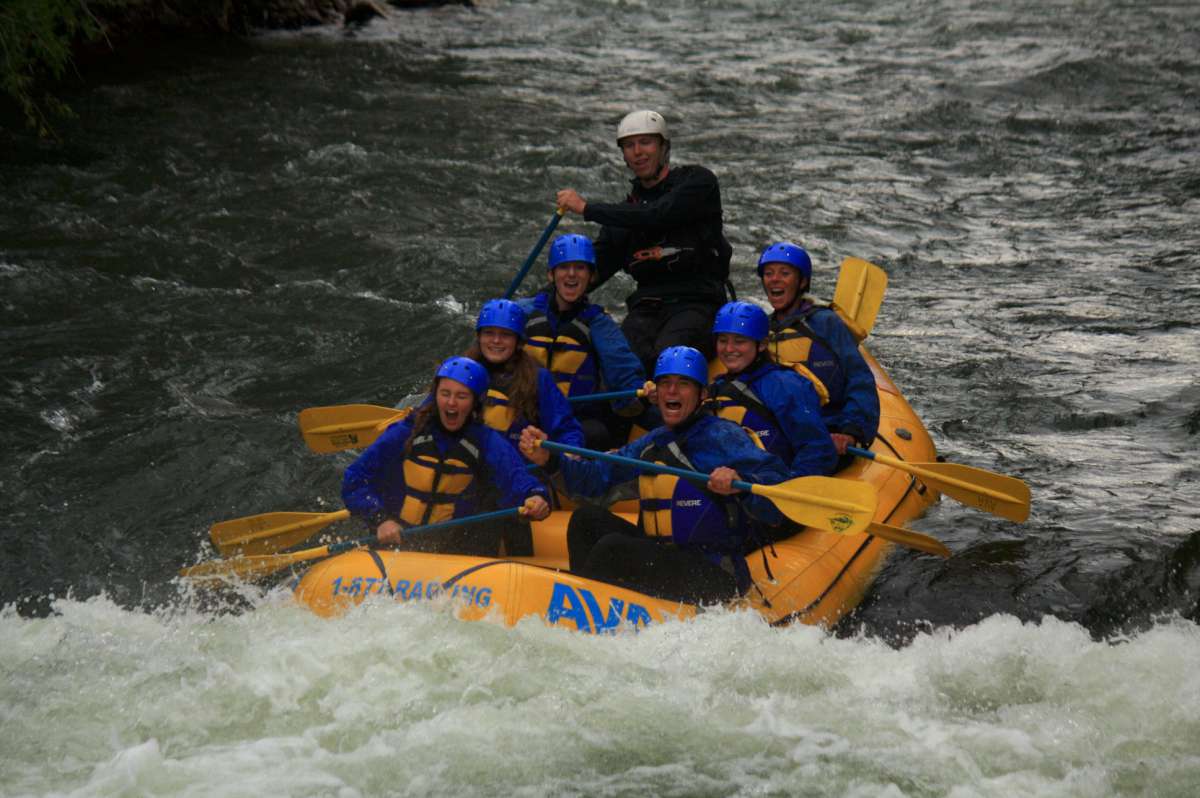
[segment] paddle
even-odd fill
[[[864,340],[872,329],[883,299],[887,284],[887,274],[880,267],[858,258],[848,257],[842,262],[832,304],[858,342]]]
[[[863,532],[909,547],[947,558],[952,554],[944,545],[932,538],[909,530],[872,521],[877,502],[876,490],[868,484],[825,477],[797,477],[777,485],[765,485],[736,480],[732,483],[734,487],[767,497],[786,516],[797,523],[845,535]],[[549,449],[629,466],[639,470],[675,475],[705,485],[709,478],[706,474],[608,453],[542,440],[538,444]]]
[[[329,453],[351,448],[362,448],[371,444],[390,425],[405,418],[412,412],[412,408],[399,409],[363,404],[316,407],[302,410],[298,419],[302,435],[310,450],[320,453]]]
[[[867,533],[894,543],[935,555],[944,558],[950,558],[953,554],[945,545],[935,539],[908,529],[878,522],[873,522],[866,527]]]
[[[328,525],[350,517],[347,510],[325,513],[287,512],[272,512],[219,522],[210,528],[210,538],[222,557],[270,554],[289,548],[307,539]],[[538,467],[531,463],[526,466],[527,471],[533,472]]]
[[[336,512],[321,513],[299,512],[273,512],[219,522],[210,528],[210,539],[222,557],[256,555],[273,553],[300,543],[330,524],[349,518],[350,512],[344,509]]]
[[[181,569],[180,576],[197,581],[223,581],[234,578],[246,580],[266,576],[291,565],[335,555],[374,544],[377,536],[372,535],[290,553],[235,557],[230,559],[216,560]],[[406,529],[402,531],[402,536],[505,517],[518,514],[521,508],[513,507]]]
[[[529,254],[518,273],[510,284],[503,296],[504,299],[511,299],[517,290],[548,240],[565,213],[565,208],[558,208],[535,245]]]
[[[734,487],[769,498],[784,515],[802,524],[844,534],[863,532],[872,519],[876,505],[875,489],[863,483],[814,476],[797,478],[777,485],[764,485],[735,480]],[[707,484],[709,476],[703,473],[545,440],[539,443],[544,448],[624,465],[643,471],[674,475],[702,484]]]
[[[310,450],[320,453],[330,453],[352,448],[364,448],[372,443],[392,424],[403,419],[411,412],[413,408],[398,409],[364,404],[316,407],[303,410],[299,415],[299,422],[302,435]],[[642,389],[625,390],[586,394],[568,398],[568,403],[575,404],[597,401],[630,398],[643,395]]]
[[[586,403],[596,401],[611,400],[644,396],[644,389],[629,389],[624,390],[583,394],[572,397],[568,397],[567,401],[572,404]]]
[[[997,516],[1019,523],[1026,521],[1030,510],[1030,491],[1028,485],[1019,479],[968,466],[949,463],[911,463],[849,445],[846,450],[854,455],[882,463],[917,476],[929,486],[964,504],[978,508]]]

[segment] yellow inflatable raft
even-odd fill
[[[454,602],[462,619],[497,618],[510,625],[533,614],[549,623],[595,634],[626,626],[634,627],[695,615],[699,608],[568,574],[565,534],[569,511],[562,511],[534,525],[534,557],[506,559],[359,549],[317,563],[299,579],[294,589],[296,599],[320,615],[331,616],[374,595],[405,602],[439,600]],[[859,603],[884,562],[892,544],[867,533],[849,536],[806,528],[769,549],[746,557],[757,587],[737,603],[760,612],[771,624],[798,622],[831,626]],[[874,372],[881,405],[881,423],[873,451],[911,462],[934,461],[935,449],[925,427],[881,367],[864,348],[863,353]],[[871,483],[879,492],[875,521],[901,526],[921,515],[939,496],[907,473],[877,462],[860,460],[837,476]]]

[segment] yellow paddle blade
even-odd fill
[[[219,522],[210,528],[210,539],[222,557],[270,554],[289,548],[307,539],[326,526],[349,517],[347,509],[335,512],[322,513],[300,512],[273,512]]]
[[[858,258],[848,257],[842,262],[832,304],[859,342],[867,336],[873,327],[884,297],[887,285],[887,274],[880,267]]]
[[[827,477],[798,477],[777,485],[753,484],[751,492],[768,497],[782,513],[792,520],[803,525],[847,535],[863,532],[872,520],[877,506],[877,493],[872,485]]]
[[[291,565],[325,556],[329,550],[329,545],[293,553],[237,557],[225,560],[213,560],[179,570],[181,576],[200,583],[216,583],[234,580],[249,580],[270,575]]]
[[[874,522],[867,526],[866,532],[877,537],[911,548],[945,558],[952,556],[952,552],[938,540],[905,528]]]
[[[1028,485],[1019,479],[964,465],[945,463],[920,463],[922,471],[918,476],[929,485],[958,501],[1011,521],[1021,523],[1027,520],[1030,512],[1031,495]]]
[[[295,552],[256,556],[245,556],[208,562],[181,569],[180,576],[199,582],[222,582],[234,579],[250,579],[269,575],[283,568],[299,563],[349,551],[374,544],[377,537],[373,534],[361,538],[343,541]],[[406,529],[402,534],[407,535],[503,517],[519,515],[519,507],[510,507]],[[337,517],[343,513],[329,513]]]
[[[1027,520],[1030,510],[1030,489],[1026,483],[1016,478],[965,465],[949,463],[910,463],[876,453],[875,460],[914,474],[929,486],[962,503],[1014,522],[1021,523]]]
[[[299,415],[299,423],[302,435],[310,450],[319,453],[327,453],[369,446],[389,425],[404,418],[412,412],[412,408],[398,409],[362,404],[317,407],[305,409]]]

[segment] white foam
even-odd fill
[[[284,793],[375,794],[396,788],[441,793],[488,785],[488,790],[666,791],[682,774],[702,772],[711,792],[772,792],[803,782],[816,794],[910,795],[915,787],[945,795],[1100,794],[1119,784],[1141,784],[1145,793],[1179,793],[1197,774],[1195,706],[1200,705],[1200,628],[1175,620],[1119,643],[1094,642],[1079,626],[1050,619],[1034,625],[996,616],[960,632],[938,630],[899,650],[872,639],[840,639],[808,626],[773,630],[752,614],[720,612],[635,633],[593,638],[527,620],[515,627],[458,621],[448,605],[399,605],[377,600],[336,621],[322,620],[274,596],[246,615],[209,616],[188,610],[154,613],[124,611],[105,599],[56,601],[54,617],[23,620],[9,608],[0,614],[2,701],[7,730],[0,765],[18,792],[101,794],[187,790],[193,794],[219,794],[233,784]]]

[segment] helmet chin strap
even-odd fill
[[[671,145],[669,140],[663,139],[664,145],[662,149],[660,167],[655,177],[655,181],[660,181],[665,177],[669,168],[669,158]]]
[[[806,280],[802,285],[798,285],[796,292],[794,296],[786,309],[789,313],[797,309],[804,302],[809,286],[810,280]]]

